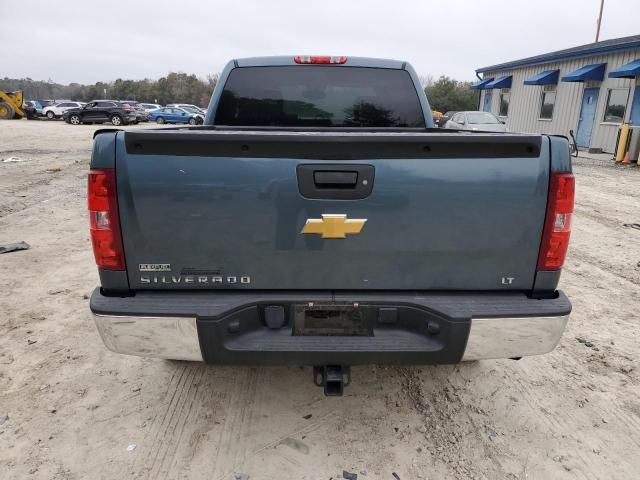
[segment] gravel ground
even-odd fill
[[[558,349],[548,355],[515,361],[485,361],[453,366],[409,368],[354,367],[354,381],[343,398],[327,398],[312,384],[310,369],[280,368],[225,368],[116,355],[105,349],[88,314],[88,296],[98,282],[88,235],[84,186],[94,126],[70,126],[61,122],[7,121],[0,123],[0,244],[25,240],[32,249],[0,255],[0,478],[5,479],[338,479],[347,471],[362,479],[510,478],[515,479],[633,479],[640,473],[640,390],[639,386],[640,226],[640,169],[578,159],[575,163],[577,200],[572,243],[560,286],[575,304],[569,326]],[[21,162],[2,163],[7,157],[20,157]]]

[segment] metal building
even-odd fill
[[[511,131],[544,133],[568,135],[570,130],[574,130],[577,146],[613,153],[616,143],[619,127],[623,122],[640,125],[640,35],[608,40],[477,69],[476,72],[481,81],[471,87],[481,90],[479,109],[492,112],[505,122]]]

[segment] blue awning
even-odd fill
[[[526,85],[557,85],[559,76],[559,69],[553,70],[548,70],[541,72],[534,76],[527,79],[522,82]]]
[[[470,86],[471,89],[481,89],[479,90],[485,89],[487,84],[488,84],[494,80],[493,76],[492,78],[485,79],[477,83]]]
[[[634,78],[640,75],[640,59],[637,59],[620,67],[617,69],[609,72],[608,76],[615,78]]]
[[[484,87],[485,89],[504,88],[510,88],[512,83],[512,76],[503,76],[489,83]]]
[[[603,81],[606,63],[601,63],[599,64],[593,64],[584,66],[567,75],[562,77],[562,81],[567,82],[573,82],[596,81]]]

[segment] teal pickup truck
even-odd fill
[[[435,364],[494,358],[516,358],[550,352],[559,342],[572,307],[557,287],[569,240],[574,188],[568,140],[558,136],[440,130],[433,127],[430,107],[412,66],[402,61],[346,57],[293,56],[238,59],[227,64],[214,91],[203,126],[125,131],[97,130],[87,183],[91,234],[101,285],[91,296],[90,309],[106,347],[118,353],[230,365],[313,365],[315,382],[330,395],[339,395],[350,379],[349,366],[357,364]]]

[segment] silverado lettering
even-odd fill
[[[145,284],[155,283],[168,284],[181,284],[179,283],[192,284],[196,283],[199,284],[250,284],[251,280],[249,276],[213,276],[197,275],[160,276],[140,275],[140,283]]]

